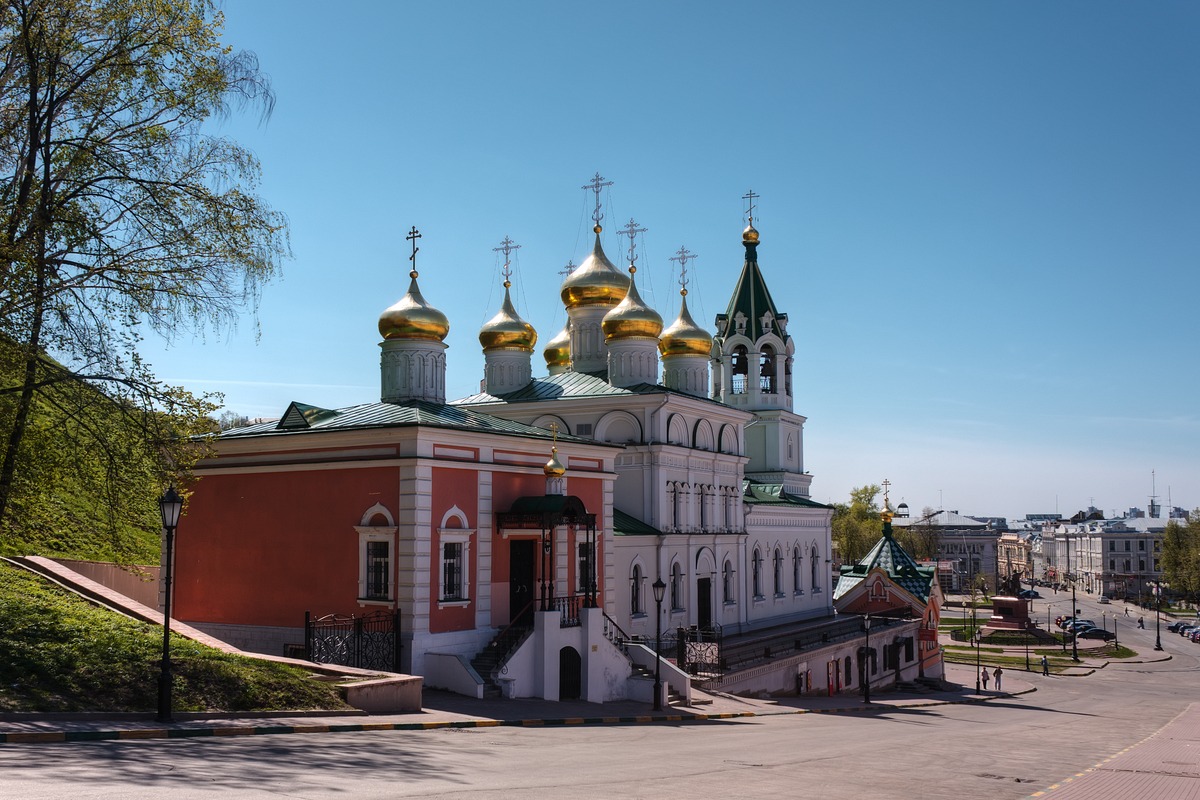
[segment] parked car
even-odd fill
[[[1036,599],[1041,598],[1040,593],[1032,589],[1025,589],[1018,592],[1018,597],[1024,599]]]
[[[1192,631],[1197,630],[1197,626],[1190,624],[1181,627],[1175,631],[1182,636],[1186,637],[1190,635]]]
[[[1110,604],[1110,599],[1105,595],[1101,595],[1098,599],[1098,604]]]
[[[1064,626],[1064,630],[1071,632],[1077,632],[1082,629],[1099,627],[1091,620],[1073,620]]]
[[[1193,629],[1191,634],[1188,637],[1194,642],[1200,643],[1200,627]]]
[[[1168,632],[1178,633],[1181,628],[1189,624],[1185,621],[1176,621],[1169,624],[1166,628]]]
[[[1104,641],[1110,641],[1116,637],[1114,632],[1094,627],[1090,627],[1077,632],[1077,637],[1083,639],[1100,639]]]

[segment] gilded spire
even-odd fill
[[[603,187],[612,185],[612,181],[605,181],[597,172],[592,181],[583,187],[595,192],[595,209],[593,213],[595,239],[592,253],[564,279],[560,292],[561,298],[567,309],[590,305],[615,306],[621,302],[627,292],[629,281],[607,258],[602,248],[600,240],[602,214],[599,196]]]
[[[543,468],[544,475],[550,478],[558,478],[563,476],[567,470],[558,457],[556,444],[558,428],[557,422],[551,422],[550,426],[553,436],[553,441],[550,458]]]
[[[408,339],[444,340],[450,328],[447,317],[423,298],[417,284],[416,255],[419,249],[415,241],[422,236],[414,226],[405,239],[412,242],[410,281],[409,290],[397,303],[385,310],[380,316],[378,323],[379,332],[385,340]]]
[[[748,201],[747,218],[747,226],[743,232],[743,242],[746,244],[757,244],[759,240],[759,232],[753,227],[753,212],[755,208],[754,199],[760,196],[751,189],[742,198]]]
[[[712,346],[712,336],[695,323],[688,310],[686,302],[687,290],[687,262],[698,257],[682,246],[670,260],[680,262],[681,307],[679,317],[662,333],[659,344],[659,349],[662,356],[690,355],[705,356],[710,355]]]
[[[497,252],[503,252],[505,260],[502,269],[504,292],[504,299],[500,311],[481,328],[479,335],[479,340],[485,351],[500,349],[520,350],[531,353],[537,341],[537,334],[533,327],[519,316],[512,303],[510,295],[511,275],[510,257],[512,252],[521,247],[506,236],[499,247],[492,249]]]

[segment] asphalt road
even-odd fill
[[[855,798],[1022,798],[1085,769],[1147,737],[1172,719],[1200,694],[1200,646],[1164,632],[1163,643],[1172,660],[1153,664],[1114,665],[1085,677],[1029,676],[1038,692],[979,705],[955,705],[899,710],[876,716],[817,714],[765,717],[686,725],[667,724],[557,728],[498,728],[26,745],[0,746],[0,797],[8,799],[161,798],[192,800],[220,793],[239,798],[535,798],[654,797]],[[1121,640],[1145,655],[1153,654],[1153,616],[1143,632],[1121,624]],[[1081,598],[1080,605],[1090,616],[1122,609]]]

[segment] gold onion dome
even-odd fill
[[[428,303],[421,294],[417,282],[417,273],[414,269],[410,274],[411,282],[408,292],[398,302],[387,309],[379,317],[378,330],[385,340],[421,339],[425,340],[442,341],[447,335],[450,327],[447,317],[440,311]]]
[[[633,337],[656,338],[662,333],[663,327],[662,317],[642,301],[638,293],[632,276],[636,271],[636,267],[630,267],[631,275],[627,293],[621,302],[604,316],[601,325],[606,341]]]
[[[598,224],[593,228],[596,235],[593,251],[563,282],[560,292],[562,301],[568,309],[590,305],[615,306],[622,301],[628,291],[629,279],[608,260],[602,249],[599,234],[602,228]]]
[[[504,283],[504,300],[500,311],[480,329],[479,340],[485,351],[500,349],[522,350],[531,353],[537,341],[537,334],[533,327],[518,315],[511,301],[509,289],[510,283],[507,279]]]
[[[552,452],[550,458],[543,468],[544,474],[548,477],[562,477],[567,470],[558,457],[556,447],[552,447]]]
[[[563,329],[544,347],[543,354],[548,367],[567,367],[570,363],[570,336],[568,326],[564,325]]]
[[[751,223],[747,225],[743,232],[743,243],[753,243],[757,244],[759,241],[759,232],[755,229]]]
[[[659,349],[662,356],[690,355],[707,356],[711,354],[712,338],[709,333],[696,324],[691,316],[686,304],[686,289],[681,292],[682,299],[679,317],[662,333],[659,344]]]

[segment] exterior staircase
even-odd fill
[[[498,698],[503,695],[498,682],[498,672],[506,661],[532,633],[532,627],[514,625],[505,629],[471,660],[471,665],[485,682],[484,698]]]

